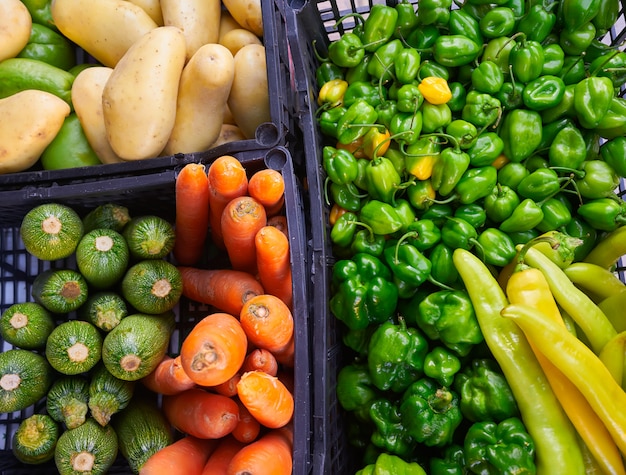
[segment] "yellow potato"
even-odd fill
[[[223,144],[243,140],[247,139],[236,125],[228,124],[223,124],[221,128],[220,133],[217,139],[210,147],[213,148]]]
[[[27,44],[29,40],[31,31],[32,23],[31,15],[25,5],[19,0],[2,0],[0,3],[0,61],[6,59],[15,57]]]
[[[121,158],[117,156],[111,147],[107,137],[102,104],[102,96],[105,85],[114,69],[103,66],[94,66],[81,71],[76,77],[73,83],[71,93],[72,102],[77,116],[81,124],[86,137],[90,145],[103,164],[124,162]]]
[[[248,139],[254,138],[257,127],[262,123],[271,121],[266,59],[265,49],[263,45],[250,44],[241,48],[235,56],[235,75],[228,101],[228,105],[236,123]]]
[[[237,28],[231,30],[224,35],[219,42],[219,43],[228,48],[233,56],[244,46],[248,44],[256,44],[261,45],[262,43],[260,39],[255,34],[248,30],[241,28]]]
[[[51,6],[53,19],[58,29],[67,37],[91,55],[105,66],[114,67],[127,50],[140,38],[150,31],[158,26],[144,9],[126,0],[90,0],[87,4],[82,0],[53,0]]]
[[[163,17],[160,2],[160,0],[126,0],[139,6],[144,9],[158,26],[163,26]]]
[[[222,10],[220,17],[220,22],[218,43],[221,43],[222,38],[227,32],[233,29],[240,28],[241,27],[227,10]]]
[[[218,137],[223,123],[225,105],[229,95],[235,72],[234,58],[227,48],[216,43],[203,45],[192,57],[183,70],[180,81],[176,114],[176,120],[167,144],[164,150],[164,154],[187,153],[198,152],[208,150]]]
[[[164,21],[164,25],[177,27],[181,29],[185,37],[187,45],[187,51],[186,60],[188,61],[202,45],[213,43],[217,43],[219,35],[221,8],[221,0],[161,0],[161,5]]]
[[[168,140],[175,122],[178,88],[185,60],[186,45],[182,30],[172,26],[163,26],[152,30],[134,44],[118,63],[105,86],[102,95],[103,112],[108,140],[115,153],[124,160],[134,160],[150,158],[160,154]]]
[[[249,30],[261,38],[263,37],[263,24],[261,4],[261,0],[223,0],[222,2],[226,8],[241,27]]]
[[[57,135],[65,119],[70,113],[70,107],[66,102],[55,95],[44,91],[28,89],[17,93],[0,100],[0,174],[18,172],[26,170],[35,164],[45,149]]]

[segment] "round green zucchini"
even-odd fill
[[[91,286],[97,289],[103,289],[110,288],[120,280],[126,272],[130,256],[126,241],[122,235],[116,231],[109,229],[95,229],[84,235],[76,248],[76,260],[79,271]]]
[[[90,418],[81,425],[73,429],[69,429],[62,433],[57,442],[54,458],[57,469],[60,475],[73,475],[80,474],[99,475],[106,474],[115,461],[118,451],[118,437],[111,426],[101,427],[94,419]]]
[[[51,366],[60,373],[66,375],[74,375],[88,371],[94,367],[101,359],[102,344],[103,340],[99,330],[91,323],[79,320],[69,320],[58,325],[53,331],[48,338],[45,351],[46,357]]]
[[[174,265],[164,260],[143,260],[130,267],[122,280],[121,287],[123,296],[139,313],[160,314],[174,308],[182,294],[182,280],[180,272]]]
[[[50,312],[43,306],[35,302],[25,302],[11,305],[0,317],[0,336],[7,342],[16,347],[24,349],[38,349],[43,348],[49,335],[55,327],[55,323]]]
[[[100,425],[104,426],[109,423],[112,415],[125,408],[129,403],[134,393],[135,381],[125,381],[115,377],[108,371],[104,365],[98,365],[93,372],[89,386],[89,400],[88,404],[92,416]]]
[[[45,463],[53,458],[57,442],[60,435],[60,430],[58,425],[48,414],[34,414],[21,422],[13,436],[12,452],[19,461],[23,463],[35,465]]]
[[[127,241],[130,251],[132,257],[138,260],[147,259],[161,259],[168,255],[173,249],[175,240],[175,233],[171,224],[166,220],[160,217],[152,215],[146,215],[133,218],[126,226],[122,232]]]
[[[48,269],[35,277],[31,290],[31,294],[34,300],[51,312],[56,313],[67,313],[76,310],[85,303],[88,297],[88,284],[84,277],[78,272],[72,269]]]
[[[77,427],[85,422],[88,411],[89,389],[89,382],[85,377],[76,375],[62,377],[54,381],[47,394],[46,401],[46,409],[48,414],[56,421],[63,424],[69,429]]]
[[[121,320],[128,315],[128,309],[125,300],[117,293],[110,291],[102,291],[90,295],[84,305],[80,307],[78,315],[81,318],[91,323],[102,330],[108,332],[118,325]]]
[[[11,349],[0,354],[0,413],[9,413],[27,408],[44,397],[52,382],[53,372],[47,360],[42,356],[32,351],[21,349]]]
[[[83,222],[77,213],[68,206],[56,203],[47,203],[38,206],[29,211],[23,218],[20,229],[20,234],[26,249],[29,253],[42,260],[55,260],[68,257],[74,252],[84,232]]]
[[[131,219],[128,208],[115,203],[107,203],[97,207],[92,210],[83,218],[83,222],[85,233],[89,232],[95,229],[100,229],[104,228],[108,229],[112,229],[120,233],[126,225]]]

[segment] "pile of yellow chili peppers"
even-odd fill
[[[458,249],[454,251],[454,263],[468,291],[486,342],[502,369],[516,398],[524,422],[536,445],[537,472],[569,475],[591,473],[626,474],[623,458],[626,454],[626,393],[623,388],[626,381],[625,367],[626,317],[626,286],[612,270],[618,259],[626,253],[626,227],[620,227],[601,240],[583,262],[571,263],[554,252],[566,237],[554,231],[518,248],[517,257],[495,277],[482,261],[469,251]]]

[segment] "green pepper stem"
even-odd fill
[[[322,57],[316,47],[317,43],[317,40],[313,40],[312,45],[315,58],[321,63],[330,61],[328,57]]]
[[[370,238],[372,238],[375,234],[372,228],[372,227],[365,223],[357,220],[350,220],[346,222],[349,224],[356,224],[354,225],[360,226],[366,229],[370,234]]]
[[[445,138],[448,142],[452,144],[452,145],[455,150],[459,150],[460,146],[458,140],[454,136],[444,133],[441,132],[437,133],[425,134],[421,136],[422,138],[429,137],[441,137]]]
[[[363,16],[359,13],[355,12],[351,12],[341,17],[337,20],[335,24],[335,28],[339,27],[345,20],[351,18],[355,18],[359,20],[363,23],[365,23],[365,20]],[[357,23],[355,20],[355,27]]]
[[[418,233],[415,231],[410,231],[401,236],[398,240],[395,246],[394,259],[394,264],[398,264],[399,260],[398,256],[399,248],[402,243],[408,239],[412,237],[418,237]]]

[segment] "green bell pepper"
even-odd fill
[[[349,68],[357,66],[363,59],[365,55],[365,51],[364,46],[360,38],[357,34],[350,32],[346,32],[337,40],[331,42],[328,47],[328,57],[334,64],[341,68]]]
[[[397,324],[390,321],[384,322],[375,330],[370,339],[368,349],[367,362],[372,382],[379,390],[389,390],[399,393],[404,391],[409,385],[423,374],[425,356],[428,351],[428,342],[418,329],[406,326],[404,319],[400,318]]]
[[[504,83],[504,75],[499,67],[495,62],[487,60],[488,61],[483,61],[471,72],[471,83],[473,88],[477,91],[482,93],[493,94],[497,93],[501,88]]]
[[[592,20],[598,13],[600,9],[601,0],[563,0],[561,6],[562,21],[566,30],[576,30],[582,25]]]
[[[456,67],[471,63],[477,58],[481,51],[481,46],[469,38],[463,35],[441,35],[436,40],[432,49],[433,56],[436,62],[446,67]]]
[[[403,84],[410,84],[415,80],[421,63],[421,57],[419,52],[413,48],[404,48],[396,55],[395,62],[395,74],[397,81]]]
[[[43,168],[47,170],[55,170],[98,165],[102,163],[88,141],[80,121],[76,113],[71,113],[64,121],[59,131],[51,142],[44,150],[40,157],[40,162]]]
[[[455,192],[458,196],[459,203],[468,204],[473,203],[489,195],[497,182],[497,169],[489,164],[481,167],[471,167],[466,170],[461,177],[455,188]]]
[[[421,107],[422,117],[422,132],[427,134],[441,131],[451,123],[452,119],[452,112],[447,103],[441,104],[433,104],[425,100]]]
[[[583,79],[575,86],[575,93],[574,106],[578,120],[583,127],[590,129],[596,127],[610,108],[612,99],[615,93],[612,82],[609,78],[596,76]]]
[[[27,44],[19,53],[16,57],[23,58],[28,58],[38,60],[67,71],[76,65],[76,55],[73,44],[66,38],[53,29],[37,23],[33,23],[31,27],[31,33]]]
[[[417,110],[415,113],[398,111],[391,119],[389,126],[389,130],[395,141],[401,145],[410,145],[415,143],[419,140],[423,125],[423,118],[421,110]]]
[[[470,421],[475,422],[489,421],[498,422],[519,415],[519,410],[511,389],[501,370],[493,359],[480,358],[474,359],[459,372],[455,378],[453,388],[460,396],[460,409],[464,417]]]
[[[551,75],[542,75],[535,79],[528,82],[523,91],[522,98],[524,105],[529,109],[537,111],[541,111],[555,106],[560,103],[565,93],[565,85],[562,79],[557,76]]]
[[[334,316],[346,324],[348,328],[357,330],[366,328],[370,325],[384,322],[390,319],[394,314],[397,303],[397,288],[391,281],[391,272],[381,260],[374,256],[364,253],[359,253],[348,259],[343,259],[334,264],[332,274],[332,281],[334,293],[330,300],[330,309]]]
[[[524,34],[521,34],[521,40],[516,42],[510,52],[509,59],[512,73],[518,81],[525,83],[537,78],[541,75],[544,61],[544,54],[542,44],[536,41],[527,39]]]
[[[320,88],[326,83],[332,80],[338,79],[342,80],[345,79],[344,74],[341,68],[332,62],[327,60],[320,63],[320,64],[316,69],[316,80],[318,88]]]
[[[550,168],[540,168],[535,170],[523,179],[519,184],[517,188],[517,193],[524,198],[529,198],[535,201],[540,201],[549,197],[557,193],[560,188],[560,181],[556,171]]]
[[[424,210],[430,208],[436,197],[436,192],[434,189],[430,178],[427,179],[414,181],[406,188],[406,194],[409,201],[416,210]]]
[[[549,148],[556,136],[560,131],[567,127],[574,128],[576,127],[575,123],[572,119],[565,117],[561,118],[549,123],[546,123],[542,128],[542,135],[541,140],[537,148],[540,153],[545,153]]]
[[[370,10],[369,14],[363,24],[363,30],[361,35],[361,39],[367,52],[374,52],[382,45],[388,42],[394,34],[396,29],[396,24],[398,17],[398,11],[393,7],[382,4],[374,4]]]
[[[345,114],[346,108],[339,106],[324,110],[319,116],[318,119],[318,124],[323,134],[336,139],[337,137],[337,126],[340,118]]]
[[[595,129],[595,131],[601,135],[607,135],[602,133],[607,129],[617,129],[622,128],[623,131],[626,121],[626,99],[615,96],[612,99],[608,110]]]
[[[469,155],[457,145],[453,147],[446,147],[440,154],[439,158],[434,165],[431,180],[433,188],[442,196],[447,196],[452,193],[468,168],[470,163]]]
[[[536,474],[534,441],[527,431],[522,421],[517,417],[512,417],[498,423],[489,421],[476,422],[469,427],[464,440],[464,449],[466,460],[466,466],[474,473],[484,473],[489,474],[494,473],[511,475],[523,473]]]
[[[363,58],[360,62],[353,66],[345,68],[345,79],[350,85],[354,82],[366,82],[371,79],[369,74],[367,71],[368,65],[372,58],[372,54],[365,54]]]
[[[337,138],[340,143],[345,144],[349,144],[366,134],[369,129],[376,123],[377,117],[377,113],[375,108],[363,99],[357,99],[345,112],[338,120],[337,125]]]
[[[395,194],[401,182],[401,178],[391,160],[383,156],[371,160],[365,170],[366,178],[368,185],[368,192],[373,199],[392,204],[395,204]]]
[[[522,96],[524,88],[524,84],[519,82],[508,81],[503,83],[502,88],[494,95],[501,103],[503,110],[513,110],[523,105],[523,101]]]
[[[489,227],[481,231],[477,238],[477,244],[480,249],[479,254],[485,263],[499,267],[505,267],[515,257],[516,253],[515,244],[510,236],[497,228]]]
[[[349,246],[354,238],[356,231],[357,231],[358,221],[357,215],[353,212],[347,211],[337,218],[331,229],[330,236],[331,242],[337,246],[344,248]]]
[[[450,286],[458,282],[459,276],[458,272],[453,263],[452,257],[453,255],[453,249],[441,242],[433,247],[429,252],[428,257],[432,264],[431,275],[431,279],[442,284]]]
[[[607,0],[600,2],[600,6],[598,11],[591,21],[592,21],[596,28],[598,37],[602,37],[614,26],[618,19],[620,14],[620,2],[617,0]]]
[[[508,159],[513,162],[519,162],[531,156],[535,151],[541,140],[542,122],[540,114],[536,111],[521,109],[515,109],[508,112],[504,117],[500,131],[500,135],[504,143],[504,148],[503,152]]]
[[[463,448],[459,445],[453,442],[452,444],[444,448],[440,457],[431,457],[429,463],[430,475],[465,475],[465,460]]]
[[[520,203],[520,199],[517,193],[510,187],[499,182],[492,189],[490,194],[485,197],[483,205],[488,218],[495,223],[500,223],[507,219],[512,214],[514,210]]]
[[[409,433],[402,420],[398,407],[387,399],[381,398],[373,402],[370,411],[370,417],[373,423],[374,429],[371,436],[371,442],[377,447],[393,455],[406,459],[410,456],[417,444]]]
[[[388,42],[384,43],[374,51],[372,59],[368,65],[367,71],[373,79],[379,80],[381,83],[385,83],[391,80],[395,74],[395,60],[399,53],[405,49],[402,43],[399,39],[393,39]]]
[[[477,321],[472,304],[466,292],[459,290],[441,290],[429,293],[417,306],[417,312],[415,316],[418,326],[430,340],[439,341],[448,348],[461,356],[467,356],[472,348],[483,341],[483,336]]]
[[[408,462],[397,456],[385,453],[381,453],[377,458],[374,464],[370,464],[357,472],[356,475],[382,475],[386,474],[403,475],[426,475],[426,473],[422,467],[416,462]]]
[[[462,110],[462,119],[471,123],[478,127],[485,127],[494,124],[500,117],[502,113],[502,106],[500,100],[490,94],[478,92],[476,89],[467,93],[465,105]]]
[[[448,218],[442,227],[442,242],[446,245],[453,249],[460,248],[468,250],[472,248],[476,244],[477,232],[475,227],[465,219],[454,217],[452,218]]]
[[[574,107],[574,102],[575,84],[566,85],[564,93],[560,103],[550,108],[541,111],[542,120],[544,124],[549,124],[564,118],[574,118],[576,114]]]
[[[471,203],[467,204],[456,205],[453,216],[465,220],[475,228],[478,229],[482,227],[486,222],[487,216],[482,203]]]
[[[376,234],[385,235],[392,234],[401,229],[404,224],[394,207],[390,204],[375,199],[371,199],[364,204],[361,209],[359,215],[360,221],[364,223]]]
[[[458,145],[461,149],[466,150],[472,146],[479,134],[475,125],[467,120],[459,119],[454,119],[446,128],[445,133],[453,138],[457,142],[451,141],[453,146]]]
[[[590,45],[592,41],[596,38],[596,26],[591,22],[587,22],[573,30],[566,28],[561,30],[559,36],[559,44],[567,55],[575,56],[583,54]]]
[[[351,152],[345,149],[340,149],[330,146],[324,146],[322,151],[323,161],[323,167],[328,177],[333,183],[342,184],[352,183],[357,177],[358,173],[358,169],[357,160]]]
[[[502,37],[494,38],[489,41],[484,48],[481,58],[481,61],[492,61],[499,65],[502,72],[506,75],[510,74],[510,66],[509,64],[511,51],[515,45],[515,41],[512,40],[511,37],[503,36]]]
[[[487,12],[479,22],[480,30],[483,36],[483,37],[491,39],[509,35],[514,32],[516,25],[516,16],[513,10],[505,6],[496,6]]]
[[[626,137],[620,136],[621,137],[616,137],[603,143],[600,149],[601,159],[613,168],[612,169],[621,177],[626,177]]]
[[[460,112],[463,108],[465,104],[467,91],[464,86],[461,82],[457,81],[453,81],[448,83],[452,96],[450,100],[446,103],[452,112]]]
[[[490,165],[494,162],[503,151],[504,147],[504,142],[496,132],[484,132],[479,135],[471,146],[467,151],[470,159],[470,165],[474,167],[480,167]]]
[[[421,219],[417,219],[409,225],[406,231],[409,236],[407,241],[421,252],[427,251],[437,244],[441,239],[441,232],[432,219]]]
[[[424,375],[436,381],[442,386],[446,387],[450,387],[453,381],[455,376],[461,368],[461,362],[457,355],[446,348],[441,346],[436,346],[426,354],[424,362]]]
[[[369,104],[375,108],[386,100],[385,94],[386,90],[385,88],[379,88],[366,81],[355,81],[348,85],[343,96],[343,103],[344,107],[350,107],[356,100],[360,99],[364,100]]]
[[[563,50],[560,45],[556,44],[551,44],[544,47],[544,62],[542,71],[542,75],[558,75],[562,70],[564,63],[565,54]]]
[[[617,50],[613,50],[600,56],[591,62],[589,66],[589,71],[591,75],[608,77],[612,80],[614,87],[619,88],[626,82],[626,52]]]
[[[361,207],[361,198],[359,195],[359,191],[354,183],[341,184],[333,183],[331,182],[329,189],[333,202],[335,203],[345,210],[352,212],[358,212]]]
[[[425,25],[418,28],[414,28],[410,33],[406,39],[406,44],[411,47],[421,52],[422,60],[432,59],[432,55],[431,50],[436,40],[441,34],[441,33],[438,27],[434,25]]]
[[[479,21],[471,15],[470,15],[466,9],[458,8],[450,11],[450,15],[447,26],[450,33],[454,35],[463,35],[471,39],[477,44],[483,44],[484,40],[480,30]]]
[[[430,261],[413,245],[404,240],[400,239],[397,242],[393,241],[385,248],[383,253],[385,262],[391,270],[395,278],[405,283],[409,286],[416,288],[429,279],[432,265]]]
[[[50,28],[58,32],[58,29],[55,24],[51,11],[51,0],[21,0],[28,10],[31,16],[33,22]]]
[[[417,85],[415,84],[404,84],[398,89],[397,96],[397,110],[401,112],[414,113],[418,111],[424,102],[424,98]]]
[[[526,14],[519,21],[517,27],[517,31],[524,33],[529,40],[531,40],[543,43],[551,32],[556,23],[556,14],[551,11],[551,7],[546,8],[543,3],[536,3],[531,6]]]
[[[534,228],[543,220],[543,212],[540,205],[536,203],[533,199],[526,198],[513,210],[512,214],[499,225],[499,229],[507,233],[528,231]]]
[[[342,367],[337,375],[337,382],[336,389],[337,399],[342,408],[348,411],[353,412],[358,419],[364,422],[369,422],[369,411],[372,403],[379,397],[379,393],[373,384],[367,365],[358,363],[353,363]]]
[[[523,163],[515,162],[509,162],[498,171],[498,181],[501,185],[510,187],[514,191],[516,191],[520,183],[530,172]]]
[[[578,127],[571,127],[565,127],[557,133],[549,147],[548,155],[550,167],[578,169],[586,159],[587,151],[585,140]]]
[[[429,447],[442,447],[451,443],[455,432],[463,419],[459,407],[459,398],[457,394],[444,387],[440,387],[434,380],[425,377],[411,384],[402,396],[399,408],[402,423],[408,432],[414,440]]]
[[[350,329],[346,327],[342,333],[341,338],[342,343],[348,348],[352,350],[360,357],[366,357],[369,343],[370,336],[376,328],[376,325],[371,325],[363,329]]]
[[[351,249],[354,254],[359,253],[367,253],[377,257],[381,257],[385,247],[386,240],[384,236],[373,233],[366,229],[362,229],[355,232],[351,245]]]
[[[383,125],[386,129],[390,130],[391,121],[394,115],[398,112],[397,108],[397,104],[395,100],[388,99],[382,102],[375,107],[377,114],[377,123]]]
[[[613,231],[626,222],[626,206],[620,198],[614,197],[605,197],[586,201],[577,209],[577,213],[593,227],[598,230],[603,231]]]
[[[423,78],[430,77],[439,77],[445,79],[446,81],[450,79],[450,70],[445,66],[440,64],[433,60],[427,59],[422,62],[417,78],[420,82]]]
[[[571,219],[571,212],[565,203],[557,198],[551,198],[541,202],[541,208],[543,215],[542,221],[535,226],[537,230],[542,233],[562,229],[568,224]]]
[[[582,55],[565,55],[563,67],[559,75],[563,80],[566,85],[576,84],[586,77],[587,69],[585,62]]]
[[[574,248],[574,256],[573,261],[579,262],[585,259],[585,258],[594,247],[596,245],[598,234],[597,230],[578,215],[573,215],[571,220],[565,227],[565,233],[573,238],[578,238],[582,243]]]
[[[413,4],[407,0],[402,0],[396,4],[395,8],[398,13],[394,35],[394,37],[405,40],[416,27],[418,23],[416,12]]]
[[[417,13],[417,16],[419,25],[428,26],[426,25],[443,26],[449,22],[452,0],[424,0],[419,6]]]

